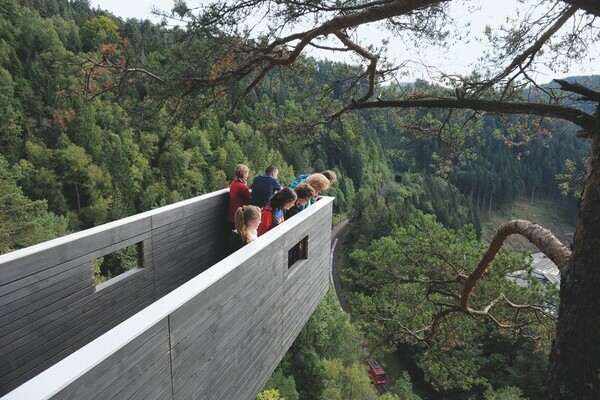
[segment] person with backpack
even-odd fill
[[[297,196],[294,190],[288,187],[286,187],[274,194],[269,201],[269,203],[261,210],[261,221],[258,227],[258,236],[260,236],[284,221],[285,217],[285,211],[289,210],[295,203]]]

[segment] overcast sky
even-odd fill
[[[389,34],[382,34],[382,30],[375,25],[360,29],[359,34],[363,40],[367,40],[376,45],[380,44],[383,39],[391,39],[388,54],[391,60],[400,63],[408,59],[417,61],[408,65],[411,75],[400,80],[412,80],[416,78],[432,79],[420,64],[440,67],[446,72],[464,74],[471,72],[476,61],[484,49],[475,36],[466,39],[460,43],[456,43],[447,49],[439,49],[428,52],[424,55],[412,51],[411,47],[394,40]],[[462,6],[456,6],[450,12],[459,25],[470,23],[472,34],[482,36],[484,30],[487,25],[495,27],[504,22],[509,14],[514,12],[516,0],[489,1],[481,1],[484,5],[480,11],[467,10]],[[142,19],[149,18],[157,23],[160,19],[150,13],[154,7],[167,11],[172,8],[174,0],[138,0],[134,1],[120,0],[91,0],[92,6],[105,9],[122,18],[135,18]],[[538,79],[543,82],[556,78],[571,75],[583,75],[600,74],[600,63],[595,60],[584,60],[581,65],[573,65],[569,71],[557,74],[550,71],[542,66],[538,68]],[[319,58],[329,58],[338,61],[353,61],[340,56],[332,56],[332,52],[314,53],[310,54]],[[187,0],[188,6],[193,7],[203,0]],[[594,55],[598,57],[600,46],[596,46]]]

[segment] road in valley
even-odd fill
[[[344,312],[349,313],[349,306],[344,297],[341,288],[341,284],[339,276],[339,260],[341,256],[341,248],[344,242],[345,238],[349,231],[349,219],[345,219],[335,225],[332,231],[331,240],[330,263],[330,282],[333,284],[337,297]]]
[[[345,241],[346,236],[349,232],[349,219],[344,219],[333,228],[331,238],[330,263],[330,282],[334,285],[335,292],[341,306],[343,312],[349,314],[349,306],[345,299],[341,288],[341,284],[339,276],[339,260],[341,256],[341,249]],[[380,395],[388,392],[387,386],[384,384],[374,386]],[[370,354],[368,348],[363,344],[361,344],[365,352],[365,359],[370,358]]]

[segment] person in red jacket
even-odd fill
[[[235,175],[235,179],[230,183],[228,219],[232,227],[234,226],[234,219],[235,213],[239,207],[244,206],[249,204],[251,200],[251,194],[247,184],[247,180],[249,173],[249,168],[243,164],[237,164],[234,171]]]
[[[294,190],[288,187],[286,187],[274,194],[269,201],[269,202],[261,211],[261,221],[258,227],[258,236],[260,236],[284,221],[284,213],[292,207],[295,203],[297,196]]]

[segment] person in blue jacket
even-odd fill
[[[282,187],[278,180],[278,168],[274,165],[270,164],[265,170],[265,174],[257,176],[254,178],[252,186],[252,197],[251,204],[261,208],[267,205],[272,195],[277,191],[281,190]]]

